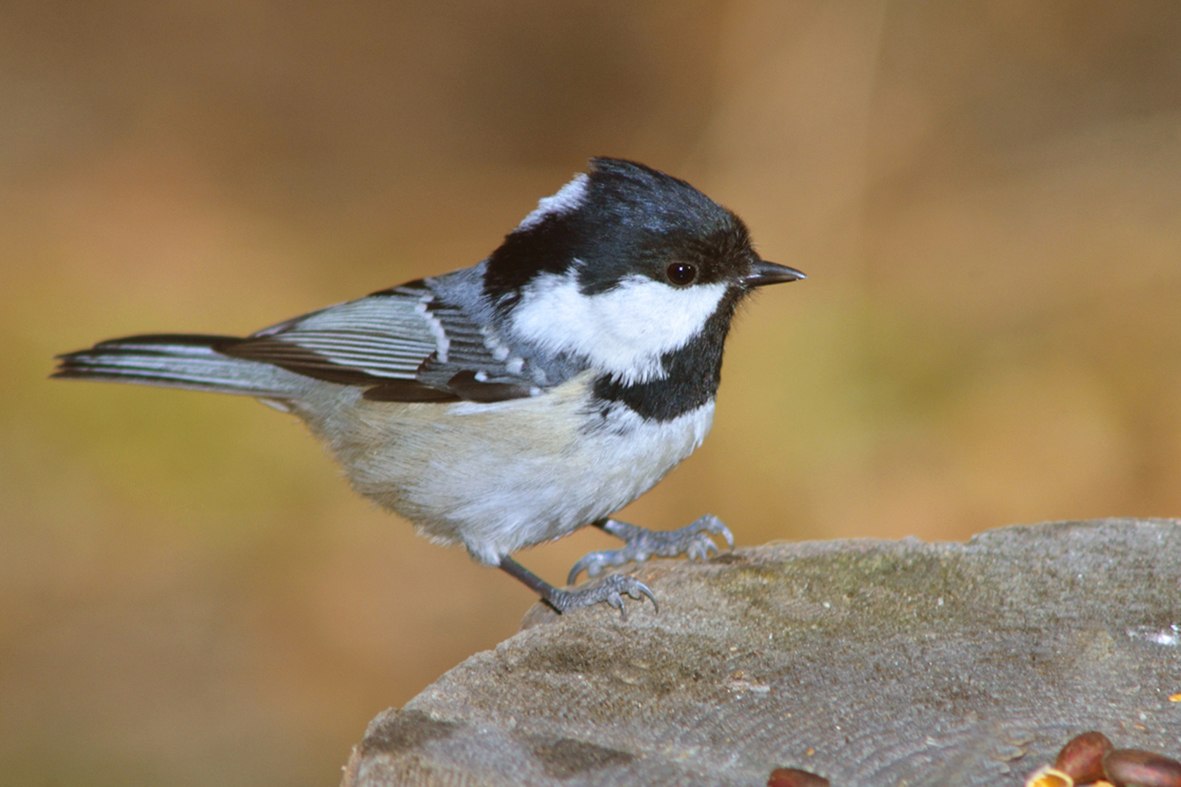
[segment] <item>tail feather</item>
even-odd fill
[[[243,340],[233,337],[212,335],[155,334],[128,337],[100,342],[91,348],[58,356],[58,365],[51,377],[104,380],[282,399],[298,393],[306,379],[270,364],[230,357],[218,351]]]

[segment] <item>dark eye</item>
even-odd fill
[[[691,284],[697,277],[697,267],[691,264],[682,262],[675,262],[668,265],[665,272],[666,277],[670,283],[679,286],[685,286]]]

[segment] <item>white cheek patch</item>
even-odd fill
[[[661,357],[684,346],[700,332],[725,293],[725,285],[721,283],[695,285],[687,288],[677,288],[640,276],[628,277],[610,291],[590,296],[580,293],[574,273],[563,276],[543,275],[528,287],[513,314],[512,326],[520,336],[551,351],[565,351],[586,357],[594,367],[608,372],[625,384],[639,383],[663,377]]]
[[[553,215],[561,215],[573,212],[581,206],[585,197],[588,180],[587,174],[580,174],[570,181],[555,194],[541,199],[537,207],[522,220],[517,227],[517,231],[527,230],[540,223],[547,217]]]

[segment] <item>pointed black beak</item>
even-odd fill
[[[805,279],[806,275],[802,271],[786,266],[759,259],[752,264],[750,273],[743,277],[742,281],[748,287],[755,287],[772,284],[788,282]]]

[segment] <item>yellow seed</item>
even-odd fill
[[[1075,781],[1067,774],[1050,766],[1045,766],[1034,773],[1029,777],[1025,783],[1025,787],[1074,787]]]

